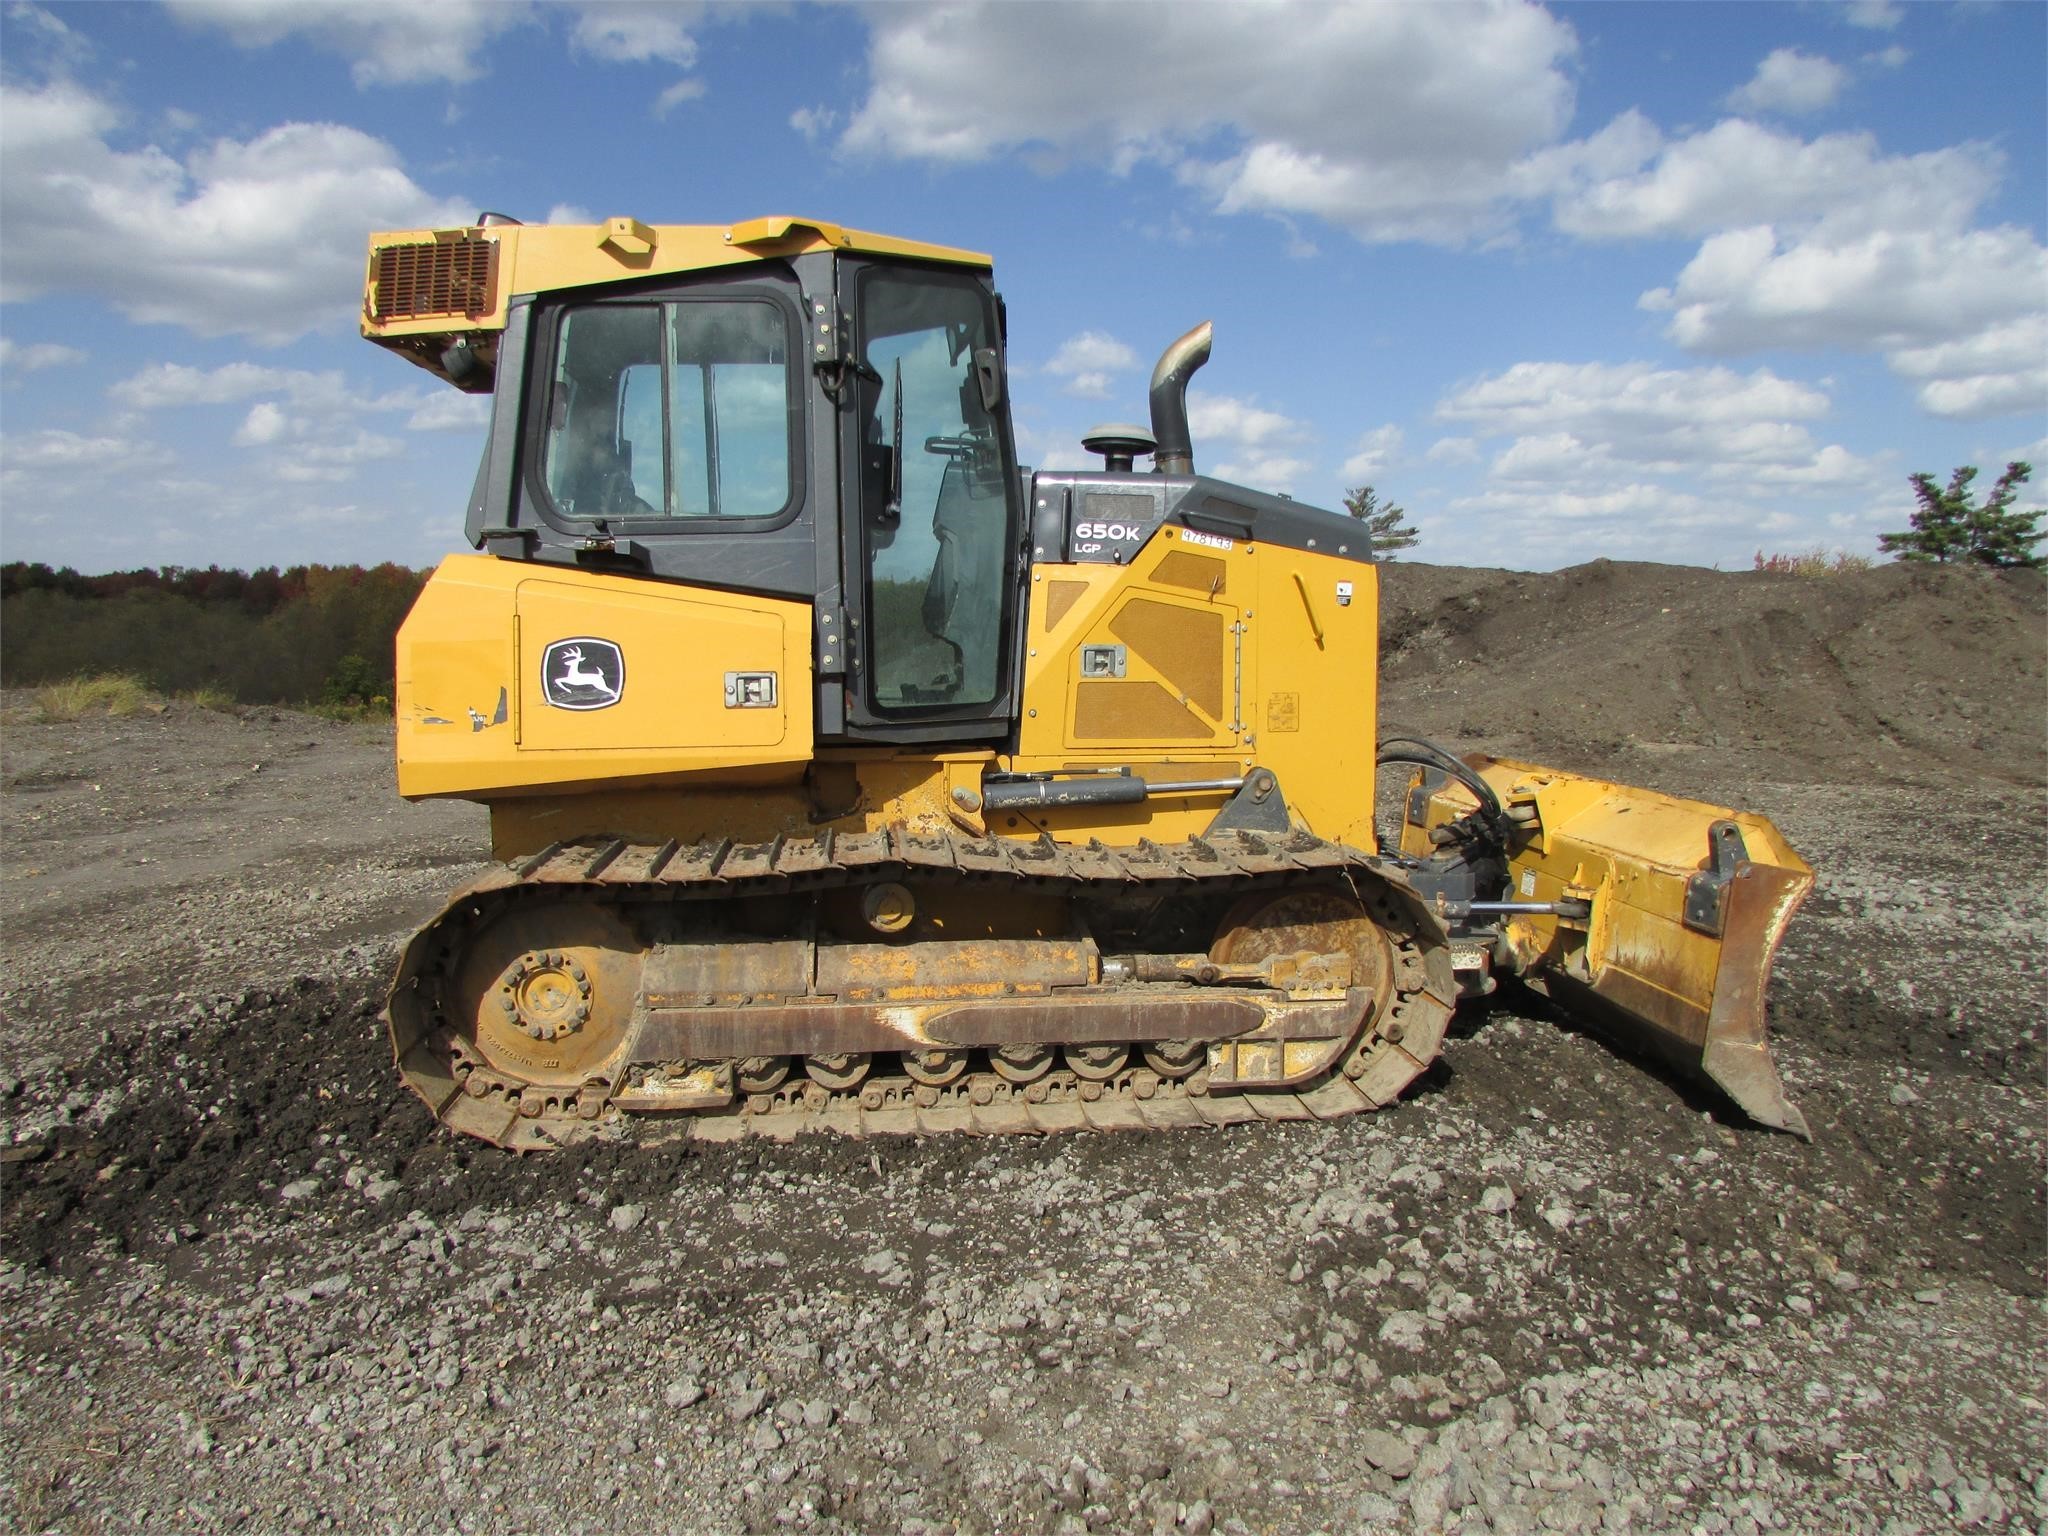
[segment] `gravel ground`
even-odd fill
[[[1772,1017],[1786,1078],[1817,1131],[1813,1145],[1754,1129],[1714,1099],[1613,1053],[1516,994],[1461,1016],[1441,1064],[1393,1111],[1339,1122],[1168,1134],[700,1146],[650,1137],[522,1160],[442,1135],[396,1082],[373,1016],[398,940],[474,867],[485,825],[473,806],[405,807],[389,793],[389,732],[271,712],[34,724],[15,698],[0,747],[1,917],[9,962],[0,992],[0,1524],[42,1530],[1190,1532],[1915,1532],[2048,1530],[2048,1356],[2044,1356],[2043,802],[2040,770],[1898,755],[1888,778],[1771,735],[1614,744],[1527,728],[1515,747],[1772,814],[1821,873],[1779,966]],[[1388,715],[1461,741],[1475,707],[1395,670]],[[1419,569],[1410,615],[1514,579]]]

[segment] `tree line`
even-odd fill
[[[251,572],[170,566],[94,575],[35,563],[0,565],[0,683],[18,688],[100,673],[130,674],[162,693],[218,692],[244,703],[366,703],[392,695],[394,636],[429,573],[398,565],[269,567]]]
[[[374,567],[310,565],[252,570],[167,566],[93,575],[34,562],[0,565],[0,684],[19,688],[101,673],[129,674],[162,693],[222,692],[241,703],[362,705],[391,697],[395,633],[430,573],[388,563]],[[1881,535],[1880,550],[1905,560],[2039,567],[2042,510],[2014,506],[2032,466],[2014,461],[1981,501],[1970,495],[1977,469],[1959,467],[1944,488],[1925,472],[1910,476],[1917,504],[1908,529]],[[1347,490],[1344,503],[1384,559],[1413,546],[1420,536],[1403,509],[1368,485]]]

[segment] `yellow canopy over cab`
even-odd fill
[[[772,215],[727,225],[650,225],[625,215],[593,225],[526,225],[488,215],[475,226],[387,231],[370,235],[361,334],[451,383],[478,393],[489,390],[497,335],[504,328],[508,301],[513,295],[552,292],[640,277],[704,270],[824,249],[907,258],[988,270],[993,263],[987,254],[857,230],[823,220]],[[481,367],[468,379],[452,378],[441,353],[461,337]]]

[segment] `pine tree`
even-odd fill
[[[1394,558],[1395,552],[1413,547],[1420,537],[1418,530],[1404,524],[1405,509],[1396,504],[1379,504],[1374,487],[1367,485],[1348,490],[1343,499],[1348,513],[1362,523],[1371,541],[1374,553],[1384,558]]]
[[[1946,489],[1938,489],[1931,475],[1919,472],[1909,477],[1919,506],[1910,516],[1910,530],[1879,535],[1881,552],[1897,554],[1903,560],[1942,563],[1969,561],[1994,566],[2041,566],[2045,560],[2034,550],[2048,535],[2037,529],[2044,510],[2016,511],[2012,507],[2019,488],[2031,476],[2031,464],[2014,460],[1981,505],[1972,502],[1969,491],[1978,471],[1973,465],[1956,468]]]

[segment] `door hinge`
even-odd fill
[[[843,676],[847,670],[848,629],[846,612],[842,607],[820,605],[816,611],[816,650],[818,675],[825,677]]]

